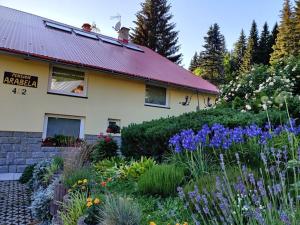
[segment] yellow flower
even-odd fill
[[[85,184],[89,181],[86,179],[84,179],[83,182]]]
[[[97,204],[95,205],[100,204],[100,199],[96,198],[94,200],[94,204]]]
[[[176,225],[181,225],[178,223],[176,223]]]
[[[149,225],[156,225],[156,223],[152,221],[152,223],[151,221]]]
[[[78,184],[82,184],[82,180],[78,180]]]
[[[86,206],[89,208],[90,207],[94,204],[93,203],[89,201],[90,202],[87,202]]]
[[[188,225],[187,221],[186,223],[185,221],[183,225]]]
[[[92,202],[93,200],[90,196],[88,199],[87,197],[87,202]]]

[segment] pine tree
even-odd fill
[[[253,64],[258,63],[259,63],[259,43],[258,45],[259,39],[257,25],[254,19],[251,26],[250,34],[248,39],[252,39],[253,41],[253,45],[252,58]]]
[[[226,51],[225,46],[225,40],[224,36],[220,33],[220,29],[219,25],[215,23],[215,24],[210,27],[206,37],[204,37],[205,42],[204,46],[203,46],[205,50],[201,53],[201,64],[200,64],[202,71],[202,76],[203,78],[208,80],[214,84],[217,85],[223,84],[225,80],[224,73],[224,67],[223,63],[225,51]]]
[[[243,58],[246,50],[247,44],[246,36],[245,35],[244,30],[242,30],[240,34],[240,36],[238,40],[235,44],[233,52],[233,58],[235,66],[234,66],[236,71],[239,71],[241,66],[243,63]]]
[[[300,55],[300,0],[296,0],[295,5],[296,3],[295,8],[294,22],[295,36],[295,53],[298,55]]]
[[[270,52],[272,49],[272,48],[269,43],[270,43],[271,39],[271,34],[270,36],[269,28],[267,23],[265,23],[263,27],[263,29],[260,36],[258,50],[258,62],[256,63],[262,63],[260,64],[268,65],[270,60]]]
[[[191,60],[189,68],[189,69],[192,73],[199,65],[198,62],[199,64],[199,57],[197,52],[195,52],[195,53]]]
[[[250,71],[251,69],[252,64],[253,66],[253,58],[254,46],[254,42],[252,38],[249,38],[248,41],[247,48],[243,59],[243,63],[240,69],[240,73],[246,73]]]
[[[279,25],[277,39],[276,38],[276,43],[273,47],[274,51],[271,56],[271,63],[273,63],[284,57],[288,56],[293,54],[295,50],[293,22],[293,16],[291,7],[290,0],[285,0],[284,5],[282,12],[281,19],[281,24]]]
[[[274,50],[273,51],[273,47],[276,43],[276,41],[278,33],[278,24],[276,23],[273,28],[272,32],[270,36],[269,45],[268,50],[269,48],[269,56],[271,56],[271,54],[272,54]]]
[[[133,33],[131,34],[131,38],[134,43],[146,46],[150,48],[160,54],[166,57],[173,62],[179,64],[182,58],[182,54],[178,52],[180,48],[178,44],[178,31],[174,31],[176,25],[170,21],[174,16],[170,13],[171,5],[165,0],[145,0],[145,2],[140,4],[143,9],[136,14],[136,21],[134,21],[136,26],[133,30]]]

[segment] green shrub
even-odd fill
[[[25,184],[29,182],[33,175],[33,172],[36,164],[32,164],[34,165],[30,165],[26,167],[19,180],[20,183]]]
[[[68,188],[70,188],[80,180],[82,180],[86,179],[89,181],[93,180],[95,179],[95,175],[93,169],[90,167],[83,167],[81,168],[80,168],[67,174],[64,174],[63,181],[64,185]]]
[[[138,181],[138,189],[141,193],[145,194],[149,194],[165,196],[176,194],[177,187],[181,184],[184,178],[184,169],[175,165],[162,164],[160,165],[156,165],[151,168],[145,173],[142,175]]]
[[[52,159],[52,162],[49,167],[46,168],[46,171],[44,175],[43,176],[43,180],[45,184],[49,184],[49,183],[53,177],[57,172],[63,168],[63,164],[64,162],[62,157],[59,157],[57,156]]]
[[[215,123],[220,123],[227,127],[244,126],[252,124],[262,125],[267,122],[267,116],[265,112],[255,114],[247,112],[245,113],[229,108],[217,108],[215,109],[203,110],[196,112],[187,113],[177,117],[171,117],[163,119],[154,120],[137,125],[138,124],[132,124],[122,129],[122,144],[121,151],[125,156],[138,158],[141,156],[151,156],[157,159],[161,159],[164,154],[170,152],[169,147],[169,138],[184,129],[192,129],[196,131],[200,129],[205,124],[211,125]],[[285,119],[284,112],[270,111],[269,114],[272,124],[280,124]]]
[[[69,194],[69,198],[67,202],[62,204],[62,209],[59,213],[64,225],[77,225],[77,222],[80,217],[83,216],[87,207],[86,206],[86,196],[85,194],[76,192],[77,193],[71,193]]]
[[[103,160],[95,163],[93,166],[95,170],[103,179],[112,178],[118,175],[119,167],[121,165],[125,165],[125,160],[121,158],[117,157],[111,157],[113,158]]]
[[[92,160],[95,162],[97,162],[104,159],[114,157],[117,155],[118,145],[116,142],[111,136],[102,135],[98,137],[100,138],[99,139],[97,143],[94,147],[92,154]]]
[[[128,165],[124,164],[120,166],[118,173],[118,175],[120,178],[127,179],[136,179],[138,178],[148,170],[153,167],[156,163],[152,158],[140,157],[142,158],[138,161],[133,161]]]
[[[138,205],[131,200],[127,198],[108,195],[106,198],[104,206],[100,211],[98,219],[99,224],[102,225],[140,225],[141,223],[141,215],[140,210]]]

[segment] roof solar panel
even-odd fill
[[[99,39],[98,36],[92,33],[89,33],[78,30],[74,30],[74,33],[78,35],[93,39],[98,40]]]
[[[104,42],[119,46],[123,46],[122,45],[119,41],[112,39],[111,39],[104,37],[101,36],[100,39]]]
[[[135,45],[130,43],[129,43],[125,45],[127,48],[137,51],[144,52],[142,49]]]
[[[72,31],[72,29],[68,27],[55,23],[49,21],[45,21],[45,25],[48,27],[60,30],[71,33]]]

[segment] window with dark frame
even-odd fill
[[[150,85],[146,85],[145,103],[147,105],[167,106],[168,102],[167,101],[167,88],[159,86]]]
[[[87,90],[85,78],[85,73],[81,71],[74,70],[58,67],[53,67],[52,70],[51,79],[50,84],[49,91],[54,93],[70,95],[79,96],[86,96],[86,88]]]

